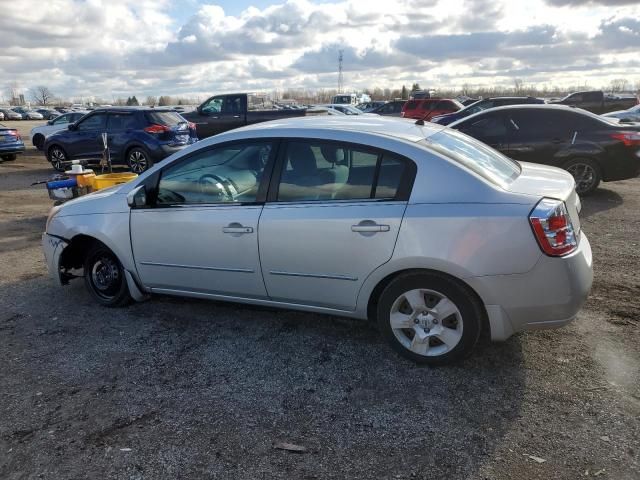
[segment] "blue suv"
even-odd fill
[[[43,147],[48,160],[57,171],[64,171],[67,167],[66,162],[75,159],[84,159],[97,162],[101,159],[104,151],[103,133],[107,133],[107,141],[112,165],[128,165],[134,173],[142,173],[155,163],[197,141],[195,125],[189,122],[176,112],[170,109],[143,107],[114,107],[94,110],[68,126],[68,129],[56,132],[47,137]]]

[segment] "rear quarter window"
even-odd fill
[[[176,112],[168,111],[156,111],[154,112],[145,112],[145,117],[149,123],[170,126],[174,126],[180,123],[186,122],[187,121]]]
[[[449,129],[438,132],[423,141],[426,146],[432,150],[467,168],[498,186],[504,186],[518,177],[521,170],[518,163],[510,159],[483,143],[454,130]]]

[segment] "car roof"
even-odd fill
[[[565,105],[545,104],[517,104],[515,105],[509,105],[491,108],[489,109],[483,110],[474,114],[451,123],[448,127],[453,127],[476,118],[480,116],[499,111],[526,110],[539,110],[562,111],[567,111],[588,116],[597,118],[606,121],[599,116],[580,108]]]
[[[414,120],[399,118],[392,118],[381,116],[336,116],[316,115],[304,117],[297,117],[254,124],[235,130],[244,132],[269,130],[280,131],[289,129],[302,130],[332,130],[349,131],[383,135],[413,142],[423,140],[447,127],[426,122],[422,126]]]
[[[172,112],[177,113],[172,108],[166,107],[160,107],[138,106],[115,106],[113,107],[98,107],[91,111],[94,112],[124,112],[145,111],[154,112],[152,111],[165,112]]]

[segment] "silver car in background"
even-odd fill
[[[130,183],[82,197],[51,210],[42,242],[50,274],[62,285],[81,272],[90,294],[104,306],[120,306],[154,293],[239,302],[324,313],[376,321],[383,336],[400,353],[418,363],[447,364],[470,353],[483,330],[494,340],[504,340],[519,331],[563,326],[573,319],[588,295],[592,281],[592,252],[579,220],[580,203],[571,174],[552,167],[515,162],[474,139],[439,125],[373,116],[338,116],[280,120],[238,129],[201,141],[159,163]]]

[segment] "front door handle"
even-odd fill
[[[357,225],[352,225],[350,229],[354,232],[386,232],[390,231],[390,225],[370,224],[359,224]]]
[[[239,226],[233,225],[234,226],[228,226],[223,228],[223,233],[236,234],[240,234],[253,233],[253,228],[251,227]]]

